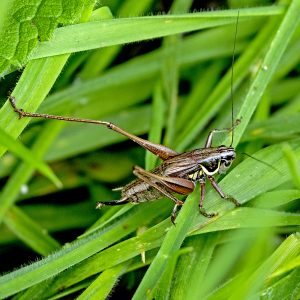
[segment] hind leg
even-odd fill
[[[103,202],[97,202],[96,207],[96,209],[99,209],[105,206],[110,205],[108,206],[122,205],[130,202],[128,198],[123,198],[119,200],[115,200]]]

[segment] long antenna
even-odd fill
[[[253,159],[265,165],[274,170],[280,174],[282,175],[282,173],[277,169],[270,164],[255,157],[244,152],[241,154],[248,156],[248,157]]]
[[[233,87],[233,76],[234,74],[233,70],[235,59],[235,52],[237,35],[239,16],[239,9],[238,11],[236,23],[234,39],[233,51],[232,56],[231,73],[231,113],[232,129],[231,142],[230,147],[232,146],[234,137],[234,114],[233,110],[234,106]]]

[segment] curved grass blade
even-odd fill
[[[8,134],[3,130],[0,127],[0,138],[2,147],[6,147],[8,149],[21,159],[25,161],[33,167],[40,171],[40,172],[52,181],[57,187],[61,187],[62,185],[60,181],[57,177],[49,167],[49,166],[44,163],[36,157],[34,153],[33,153],[25,147],[22,143],[17,140],[15,140]]]
[[[228,10],[226,11],[203,12],[193,14],[160,16],[116,19],[110,20],[103,20],[100,22],[91,22],[83,24],[68,26],[56,29],[50,41],[40,43],[30,58],[34,59],[63,54],[94,49],[104,47],[132,42],[160,37],[217,26],[234,23],[236,14],[236,10]],[[256,17],[277,14],[281,14],[284,8],[277,6],[269,6],[271,7],[253,8],[249,8],[240,10],[240,18]]]

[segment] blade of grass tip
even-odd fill
[[[167,262],[172,256],[180,247],[187,234],[190,225],[198,212],[196,201],[199,200],[195,192],[192,196],[188,196],[176,220],[176,226],[171,227],[166,236],[158,253],[151,264],[146,273],[135,293],[133,297],[134,300],[139,299],[146,299],[148,294],[151,293],[161,275],[164,272]]]
[[[152,109],[150,125],[150,129],[148,137],[148,140],[152,142],[160,144],[161,142],[162,132],[164,124],[164,121],[165,107],[162,95],[162,91],[161,84],[157,83],[154,88],[152,105]],[[145,160],[146,170],[150,170],[155,167],[157,159],[157,157],[149,151],[146,151],[146,156]]]
[[[236,146],[241,138],[243,133],[245,130],[256,107],[278,67],[283,54],[286,49],[293,34],[299,25],[300,17],[299,13],[300,9],[300,0],[293,0],[288,7],[280,23],[278,28],[274,31],[275,33],[274,37],[271,42],[267,52],[261,64],[245,98],[244,103],[236,118],[243,120],[236,129],[235,134],[234,146]]]
[[[8,134],[3,130],[0,127],[0,138],[2,147],[6,147],[8,149],[18,157],[28,163],[31,167],[35,168],[39,171],[50,180],[58,187],[62,187],[62,183],[60,181],[50,168],[50,167],[37,158],[34,152],[32,152],[25,147],[22,143],[17,140],[15,140]]]
[[[113,287],[117,284],[119,277],[123,275],[126,271],[130,265],[131,261],[126,262],[118,265],[110,269],[103,271],[93,283],[77,298],[75,299],[82,300],[88,299],[90,300],[94,300],[107,299],[112,291]]]
[[[47,233],[39,224],[32,220],[32,219],[22,212],[22,210],[14,206],[6,213],[5,219],[5,223],[8,228],[26,244],[34,251],[44,256],[49,254],[60,248],[60,244]]]
[[[15,201],[20,191],[22,186],[29,180],[33,173],[34,169],[32,166],[24,163],[22,163],[12,174],[2,190],[0,194],[0,224],[6,212],[9,208]],[[43,156],[61,129],[64,124],[63,122],[49,122],[46,126],[42,131],[37,139],[34,143],[32,149],[35,155],[35,159],[40,160]]]

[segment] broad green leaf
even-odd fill
[[[0,47],[0,74],[8,73],[13,68],[21,68],[27,60],[29,55],[35,47],[39,41],[44,41],[49,39],[57,25],[62,24],[71,24],[80,20],[84,8],[86,4],[91,3],[91,0],[71,0],[66,2],[51,0],[47,1],[29,0],[22,1],[18,0],[14,0],[7,9],[3,26],[0,32],[0,40],[2,41]]]

